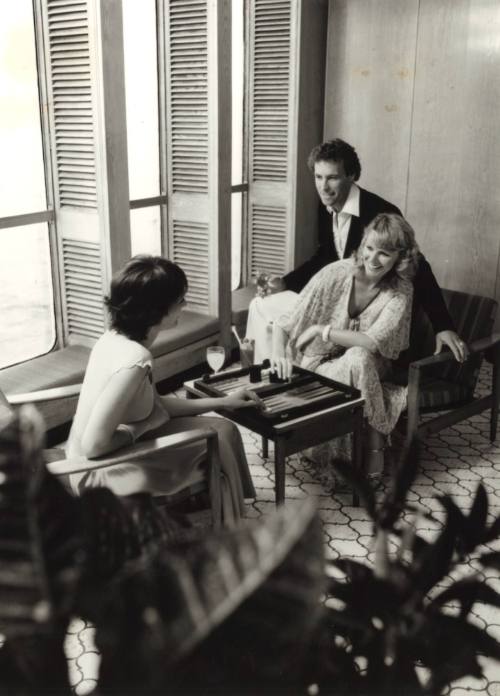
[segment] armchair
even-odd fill
[[[195,482],[172,495],[154,496],[155,502],[169,507],[204,491],[208,492],[213,526],[218,529],[221,525],[221,473],[218,452],[218,439],[215,431],[201,428],[188,432],[175,434],[138,442],[131,446],[102,457],[91,459],[82,456],[66,459],[62,447],[44,450],[44,457],[48,471],[64,481],[72,474],[103,468],[128,461],[132,458],[136,461],[149,455],[163,451],[167,452],[177,447],[207,440],[207,470],[202,480]],[[12,407],[28,403],[36,403],[71,397],[79,394],[82,385],[76,384],[44,390],[5,396],[0,390],[0,423],[11,413]]]
[[[491,409],[490,424],[490,439],[492,443],[496,438],[500,392],[500,333],[492,333],[498,303],[493,299],[451,290],[443,290],[443,295],[459,335],[468,345],[469,357],[463,364],[457,363],[449,349],[437,355],[431,355],[434,348],[434,334],[429,322],[423,315],[418,318],[412,331],[413,343],[417,344],[421,355],[425,356],[410,362],[408,374],[408,394],[406,438],[409,442],[416,435],[422,438],[487,409]],[[485,356],[493,364],[491,385],[487,394],[483,396],[474,396],[480,368]],[[439,415],[421,422],[421,414],[441,412]]]

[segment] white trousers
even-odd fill
[[[254,341],[255,346],[254,351],[254,363],[261,363],[265,358],[270,358],[272,350],[272,328],[273,324],[279,317],[292,311],[296,303],[299,296],[297,293],[288,290],[263,297],[256,297],[250,302],[247,323],[246,334],[246,338]]]

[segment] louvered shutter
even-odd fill
[[[294,102],[296,69],[294,63],[295,58],[296,22],[298,4],[297,0],[253,0],[249,5],[249,83],[248,106],[249,142],[248,156],[249,178],[248,213],[248,273],[253,276],[260,271],[269,271],[281,275],[288,270],[293,262],[291,166],[291,145],[295,131],[294,116]]]
[[[306,161],[311,148],[321,141],[323,128],[323,102],[328,0],[252,0],[248,4],[248,92],[247,107],[248,141],[247,147],[248,179],[245,282],[261,270],[282,275],[310,256],[317,244],[316,227],[318,202],[312,178],[307,170]]]
[[[166,68],[166,115],[168,222],[167,246],[170,257],[185,270],[189,282],[188,301],[190,308],[201,313],[216,315],[227,323],[229,314],[230,260],[230,229],[230,81],[222,82],[221,75],[224,68],[230,73],[230,36],[222,33],[230,29],[230,0],[169,0],[165,4]]]
[[[119,76],[123,68],[123,53],[121,49],[121,7],[118,0],[106,0],[105,7],[93,0],[47,0],[41,4],[41,16],[44,34],[48,105],[54,179],[54,202],[57,234],[59,243],[65,342],[91,343],[102,333],[105,323],[102,297],[109,285],[110,273],[130,256],[130,243],[127,239],[128,227],[128,185],[124,120],[120,122],[119,108],[113,115],[114,123],[110,122],[110,106],[104,103],[104,93],[118,105],[123,84]],[[112,31],[106,31],[106,52],[100,49],[104,24],[117,23]],[[120,167],[120,176],[114,181],[112,167]],[[111,152],[123,147],[117,161]],[[111,85],[110,72],[115,82]]]

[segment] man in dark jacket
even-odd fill
[[[314,175],[316,188],[321,201],[319,217],[318,246],[315,255],[282,278],[273,278],[267,290],[272,294],[284,291],[300,292],[314,274],[330,262],[349,257],[359,247],[365,227],[380,213],[403,214],[395,205],[360,187],[355,182],[360,178],[361,166],[356,151],[351,145],[339,139],[333,139],[315,147],[309,156],[308,165]],[[421,307],[428,316],[436,335],[436,353],[440,352],[445,344],[449,347],[457,360],[462,361],[467,356],[467,348],[456,333],[450,316],[431,268],[424,256],[420,255],[418,270],[414,280],[414,304]],[[271,322],[277,313],[285,311],[294,300],[293,294],[289,292],[281,296],[258,298],[251,303],[246,337],[256,341],[256,359],[267,357],[270,349],[269,338],[269,329],[264,329],[263,324]]]

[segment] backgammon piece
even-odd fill
[[[249,379],[251,383],[256,383],[261,381],[261,369],[260,365],[251,365],[249,368]]]
[[[273,371],[269,372],[269,382],[272,383],[281,384],[286,382],[288,380],[283,379],[279,377],[276,371]]]

